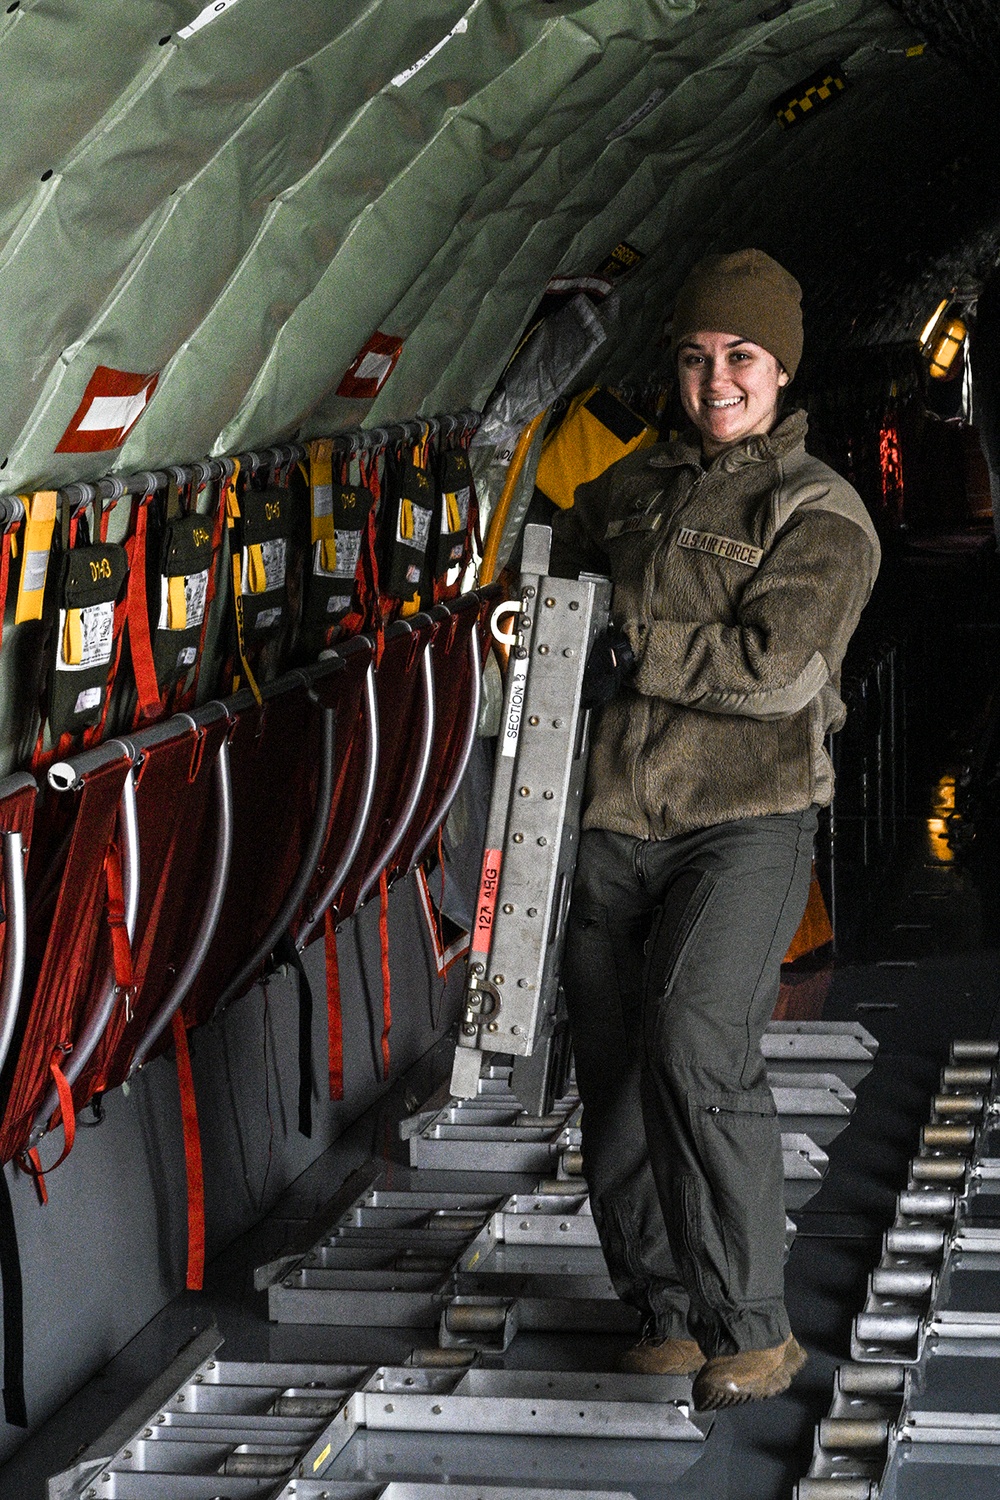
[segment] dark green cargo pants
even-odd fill
[[[593,829],[582,836],[563,967],[583,1113],[583,1156],[593,1210],[613,1284],[621,1298],[637,1307],[657,1336],[695,1337],[708,1357],[779,1344],[790,1332],[783,1300],[784,1227],[782,1145],[759,1043],[777,1000],[781,961],[797,928],[807,899],[816,811],[740,820],[663,841],[648,841]]]

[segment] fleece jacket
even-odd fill
[[[793,410],[767,435],[749,437],[704,465],[696,433],[628,456],[576,491],[575,505],[555,518],[551,571],[563,577],[599,571],[613,580],[612,619],[628,636],[638,665],[624,691],[601,712],[592,743],[583,825],[648,839],[662,839],[736,819],[799,811],[832,799],[833,769],[825,749],[826,734],[841,727],[846,714],[838,692],[841,661],[877,575],[880,553],[877,535],[861,498],[843,478],[805,451],[806,416]]]

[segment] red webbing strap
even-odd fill
[[[60,1066],[61,1059],[71,1051],[70,1045],[57,1045],[53,1050],[49,1066],[58,1095],[61,1121],[63,1126],[64,1140],[62,1152],[51,1166],[43,1169],[38,1148],[31,1148],[21,1160],[25,1170],[32,1176],[40,1202],[44,1205],[49,1201],[44,1173],[54,1171],[68,1157],[75,1143],[76,1120],[71,1087]]]
[[[111,659],[109,663],[103,706],[99,722],[83,731],[82,743],[85,748],[89,748],[103,740],[112,698],[112,694],[120,661],[124,627],[128,614],[129,587],[127,580],[122,599],[115,605],[113,621],[113,646]]]
[[[358,609],[351,611],[341,619],[339,627],[341,636],[346,637],[377,626],[381,623],[377,553],[377,518],[380,505],[381,486],[379,478],[377,456],[368,458],[363,453],[359,458],[359,471],[362,483],[373,494],[375,502],[370,510],[363,537],[355,579]]]
[[[329,1081],[330,1100],[342,1101],[344,1092],[342,1006],[336,933],[332,911],[328,908],[325,914],[325,952],[328,1030]]]
[[[134,531],[125,548],[128,560],[128,575],[126,589],[126,605],[131,656],[138,699],[135,722],[158,717],[164,712],[156,676],[149,622],[146,573],[146,552],[148,513],[152,495],[147,495],[138,502]]]
[[[389,956],[388,913],[388,883],[387,874],[384,869],[379,876],[380,907],[379,914],[383,1007],[383,1030],[381,1040],[381,1046],[383,1066],[383,1079],[388,1079],[390,1070],[390,1058],[389,1035],[392,1023],[391,1006],[391,986]]]
[[[5,530],[0,539],[0,643],[2,643],[3,624],[6,606],[9,578],[9,573],[13,536],[13,530]]]
[[[129,1006],[135,988],[134,967],[130,941],[126,924],[123,877],[120,853],[116,841],[109,844],[105,860],[105,869],[107,885],[107,915],[111,939],[113,971],[117,988],[121,991]]]
[[[70,733],[63,734],[49,750],[45,751],[46,708],[43,699],[40,711],[40,724],[37,739],[29,763],[29,769],[33,772],[41,770],[54,760],[63,758],[70,753],[74,745],[74,736]],[[74,512],[69,517],[65,532],[66,540],[70,547],[75,546],[79,528],[80,512]]]
[[[188,1256],[186,1286],[188,1290],[201,1290],[203,1286],[205,1258],[205,1216],[203,1166],[197,1108],[186,1028],[179,1009],[172,1019],[181,1107],[184,1143],[188,1206]]]

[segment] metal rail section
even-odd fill
[[[577,850],[581,801],[586,768],[590,714],[580,703],[584,672],[592,641],[606,625],[611,594],[609,580],[584,574],[578,581],[547,576],[551,531],[545,526],[526,527],[519,598],[499,607],[493,618],[512,613],[516,622],[507,636],[512,649],[486,834],[486,847],[470,950],[467,988],[451,1087],[456,1098],[475,1098],[484,1053],[514,1056],[514,1089],[528,1110],[544,1115],[553,1071],[549,1055],[558,1045],[558,965]]]
[[[855,1320],[851,1363],[838,1369],[831,1411],[817,1429],[812,1465],[796,1489],[796,1500],[993,1500],[1000,1492],[1000,1102],[997,1071],[1000,1043],[977,1040],[954,1042],[928,1124],[922,1129],[920,1154],[911,1162],[908,1186],[898,1197],[896,1222],[886,1233],[880,1265],[871,1273],[865,1307]]]
[[[580,1103],[571,1083],[545,1116],[527,1114],[513,1089],[513,1059],[496,1057],[484,1067],[473,1098],[455,1101],[433,1099],[402,1124],[401,1133],[408,1139],[411,1171],[402,1181],[368,1180],[338,1209],[309,1250],[258,1271],[257,1286],[268,1289],[270,1318],[276,1322],[395,1327],[437,1327],[441,1346],[504,1350],[519,1329],[629,1333],[637,1329],[637,1314],[616,1298],[605,1267],[589,1206],[580,1145]],[[804,1205],[820,1185],[829,1161],[824,1151],[795,1125],[818,1122],[827,1141],[847,1122],[855,1094],[831,1071],[848,1050],[856,1079],[873,1060],[876,1044],[862,1028],[844,1022],[823,1027],[776,1024],[767,1037],[778,1044],[769,1074],[783,1127],[786,1207],[793,1210]],[[794,1236],[794,1223],[786,1219],[788,1244]]]

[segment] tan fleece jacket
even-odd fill
[[[645,838],[663,838],[733,819],[802,809],[831,799],[834,774],[823,744],[828,730],[841,727],[845,714],[838,692],[840,664],[877,575],[881,549],[861,497],[838,474],[805,452],[806,414],[794,410],[767,436],[747,439],[703,467],[696,437],[632,454],[577,491],[574,507],[555,518],[552,572],[567,577],[585,569],[612,577],[612,620],[627,632],[639,665],[629,687],[601,712],[591,751],[584,824]]]

